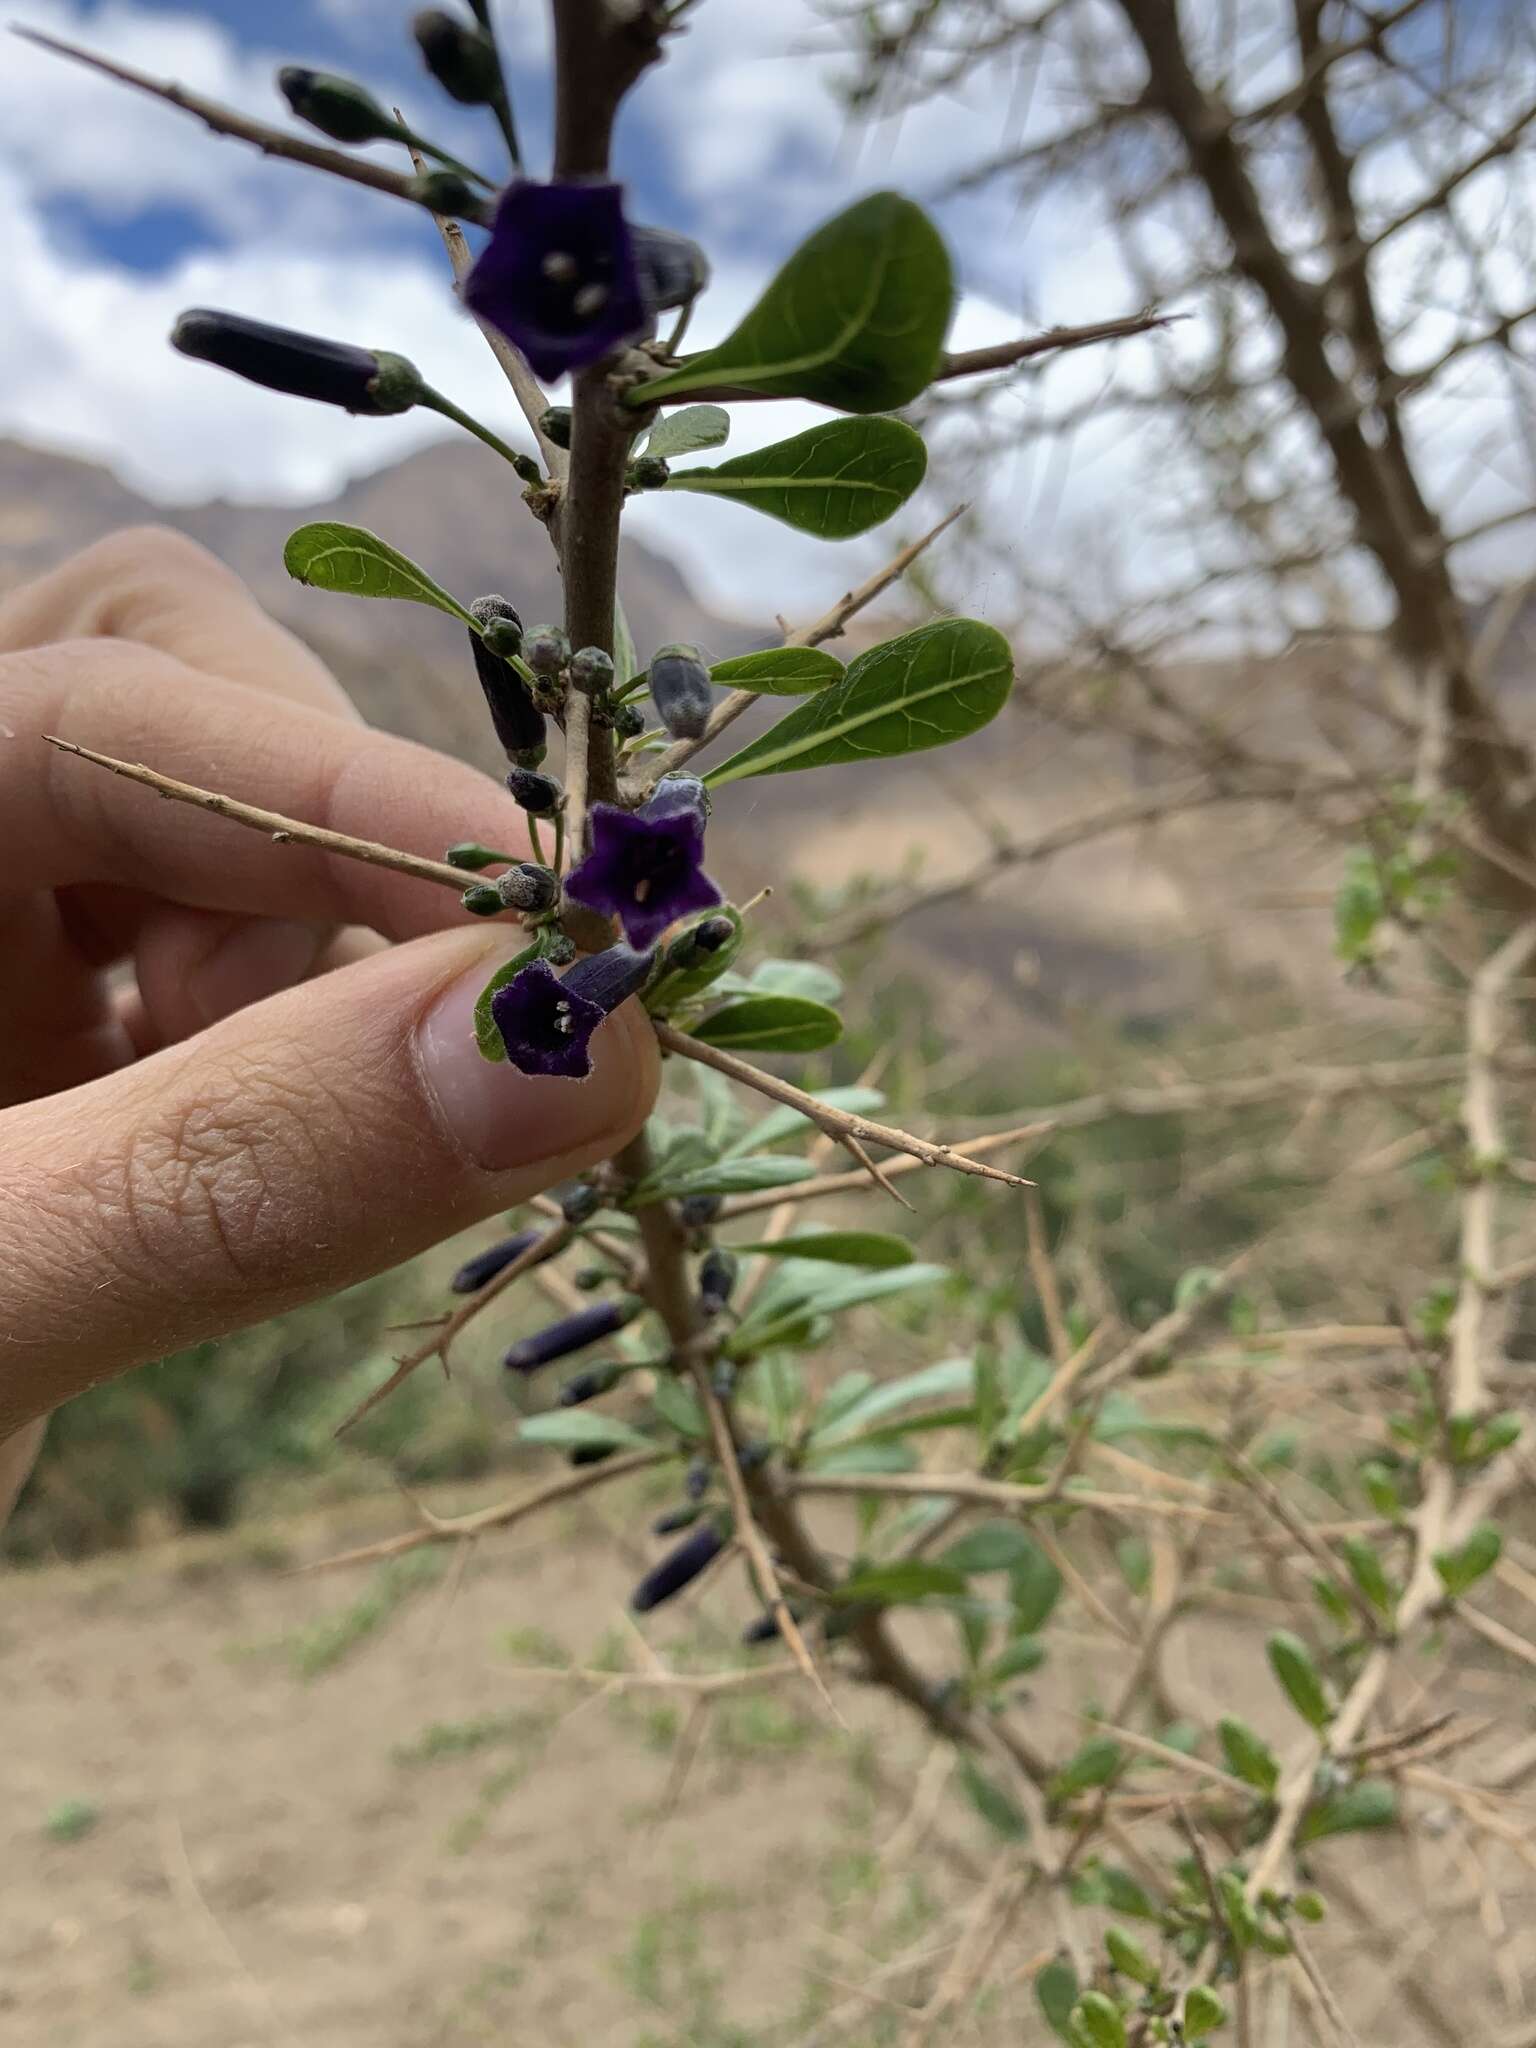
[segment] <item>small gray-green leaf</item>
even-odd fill
[[[951,1597],[965,1593],[965,1580],[958,1572],[938,1564],[912,1558],[871,1566],[853,1575],[838,1588],[832,1597],[839,1603],[905,1604],[932,1597]]]
[[[1055,2033],[1064,2040],[1069,2039],[1071,2014],[1079,1994],[1079,1984],[1076,1971],[1069,1959],[1058,1957],[1045,1965],[1037,1974],[1035,1980],[1035,1993],[1045,2019]]]
[[[1306,1843],[1332,1835],[1395,1826],[1399,1812],[1396,1790],[1388,1780],[1368,1780],[1361,1781],[1317,1802],[1308,1811],[1297,1831],[1297,1842]]]
[[[644,452],[650,456],[669,459],[723,445],[730,432],[730,417],[724,408],[713,404],[696,404],[662,415],[652,429],[644,444]]]
[[[812,961],[767,958],[759,962],[750,977],[752,993],[800,997],[821,1004],[834,1004],[842,997],[844,986],[841,977],[833,970]]]
[[[1436,1552],[1433,1557],[1434,1567],[1448,1594],[1455,1598],[1464,1593],[1498,1563],[1502,1548],[1502,1536],[1497,1526],[1489,1522],[1477,1524],[1460,1548]]]
[[[820,1050],[835,1043],[842,1035],[842,1022],[836,1012],[822,1004],[797,997],[766,995],[730,1002],[692,1027],[692,1035],[705,1043],[729,1050],[755,1050],[785,1053],[802,1053]]]
[[[972,620],[953,619],[934,622],[869,650],[850,665],[842,681],[821,691],[705,778],[712,787],[756,775],[819,767],[930,749],[964,737],[988,723],[1006,702],[1014,674],[1007,640],[993,628]]]
[[[731,1153],[762,1151],[789,1138],[801,1136],[813,1121],[801,1112],[784,1104],[772,1111],[730,1148]],[[815,1095],[815,1100],[829,1107],[841,1109],[854,1116],[872,1114],[884,1106],[886,1098],[879,1090],[853,1085],[848,1087],[827,1089]]]
[[[735,330],[717,347],[695,356],[633,395],[636,404],[721,383],[811,399],[855,414],[889,411],[908,403],[926,387],[938,369],[952,308],[953,284],[949,256],[939,232],[920,208],[899,194],[881,191],[850,207],[817,229],[789,259]]]
[[[668,1181],[653,1191],[652,1199],[671,1198],[681,1199],[691,1195],[749,1193],[794,1183],[814,1176],[816,1169],[806,1160],[790,1155],[724,1159]]]
[[[476,632],[481,629],[468,611],[414,562],[366,529],[337,522],[316,522],[296,529],[285,544],[283,560],[290,575],[303,584],[338,593],[418,602],[447,612]]]
[[[827,1231],[794,1235],[775,1240],[733,1244],[730,1248],[737,1253],[761,1255],[776,1258],[794,1257],[876,1269],[901,1267],[913,1262],[912,1249],[905,1241],[892,1235],[874,1232]]]
[[[981,1522],[940,1553],[940,1562],[967,1576],[1008,1570],[1034,1549],[1030,1539],[1017,1524],[1000,1520]]]
[[[1328,1726],[1333,1711],[1322,1678],[1305,1645],[1290,1631],[1276,1630],[1268,1639],[1266,1648],[1271,1667],[1297,1712],[1313,1727],[1320,1730]]]
[[[845,670],[842,660],[820,648],[781,646],[734,657],[711,666],[711,680],[721,686],[764,694],[794,696],[807,695],[840,679]]]
[[[1281,1773],[1280,1762],[1271,1748],[1248,1724],[1234,1716],[1224,1716],[1219,1720],[1217,1731],[1228,1769],[1268,1797],[1277,1789]]]
[[[1011,1797],[967,1754],[962,1752],[959,1759],[961,1783],[975,1810],[1003,1838],[1017,1841],[1027,1837],[1028,1827],[1024,1814]]]
[[[608,1447],[634,1449],[657,1449],[656,1444],[642,1433],[614,1417],[590,1411],[557,1411],[526,1418],[519,1426],[519,1437],[522,1441],[566,1448]]]
[[[974,1367],[971,1358],[949,1359],[875,1386],[816,1431],[819,1441],[843,1440],[868,1430],[887,1416],[918,1403],[949,1400],[956,1395],[971,1393],[974,1383]]]
[[[861,534],[893,515],[919,487],[926,471],[927,451],[920,434],[902,422],[882,415],[825,422],[793,437],[708,468],[674,471],[666,488],[729,499],[824,540],[842,540]]]

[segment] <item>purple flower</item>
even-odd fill
[[[685,915],[713,907],[723,901],[721,891],[702,870],[707,803],[702,784],[692,777],[667,777],[641,808],[632,812],[608,804],[596,803],[591,810],[592,849],[567,878],[567,893],[580,903],[621,920],[626,937],[633,946],[651,946],[669,926]]]
[[[504,1042],[509,1062],[524,1074],[584,1079],[591,1072],[590,1039],[605,1016],[646,984],[653,962],[651,957],[617,945],[576,963],[562,981],[542,958],[528,964],[491,997],[491,1013]]]
[[[512,341],[540,377],[549,381],[595,362],[649,331],[653,311],[622,205],[622,187],[612,183],[572,181],[546,184],[519,179],[507,187],[500,200],[490,238],[465,283],[464,299],[473,312]]]

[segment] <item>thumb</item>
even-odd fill
[[[456,930],[417,940],[285,991],[114,1075],[0,1115],[0,1330],[0,1438],[103,1377],[361,1280],[609,1155],[634,1135],[651,1106],[658,1071],[654,1039],[638,1006],[627,1004],[599,1028],[587,1081],[535,1078],[483,1061],[473,1041],[472,1011],[479,988],[514,947],[483,932]]]

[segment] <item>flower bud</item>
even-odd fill
[[[738,1453],[738,1463],[740,1470],[744,1473],[757,1469],[769,1461],[773,1452],[773,1445],[765,1439],[752,1439],[740,1446]]]
[[[663,970],[667,973],[691,971],[723,948],[735,936],[737,928],[730,918],[723,916],[707,917],[683,933],[667,947]]]
[[[503,600],[495,599],[487,600],[476,600],[476,605],[495,603],[502,605],[504,609],[496,616],[487,619],[481,638],[482,643],[491,652],[505,661],[521,655],[523,633],[520,619],[513,608]]]
[[[629,465],[626,474],[626,482],[631,489],[639,491],[663,488],[670,479],[670,468],[665,459],[657,456],[642,455]]]
[[[510,860],[511,856],[477,842],[460,842],[446,850],[444,857],[446,864],[471,872],[479,872],[490,866],[503,864]]]
[[[511,769],[506,778],[506,786],[516,802],[524,811],[535,816],[553,815],[563,806],[564,794],[562,786],[554,777],[531,768],[518,766]]]
[[[462,1295],[476,1292],[528,1250],[537,1242],[541,1234],[538,1230],[530,1229],[503,1240],[465,1262],[455,1273],[450,1284],[453,1292]]]
[[[414,16],[411,29],[430,73],[452,98],[464,105],[482,105],[494,102],[502,93],[502,80],[495,49],[487,36],[440,9],[426,9]]]
[[[440,216],[465,216],[479,218],[485,200],[462,174],[454,171],[438,168],[417,173],[410,181],[410,197]]]
[[[648,1572],[631,1595],[631,1609],[637,1613],[645,1613],[675,1596],[702,1573],[724,1548],[723,1534],[714,1522],[706,1522]]]
[[[340,75],[287,65],[278,72],[277,85],[295,115],[337,142],[353,144],[385,139],[402,140],[405,130],[363,86]]]
[[[403,357],[326,340],[215,309],[197,308],[181,313],[171,333],[171,343],[181,354],[219,366],[265,388],[337,406],[359,415],[384,416],[405,412],[417,403],[424,388],[418,370]]]
[[[461,897],[462,907],[471,915],[485,917],[498,915],[505,907],[498,889],[494,884],[478,883],[466,888]]]
[[[610,1391],[624,1375],[627,1369],[620,1361],[608,1361],[574,1376],[563,1383],[557,1397],[558,1405],[564,1407],[580,1405]]]
[[[498,740],[509,757],[535,752],[543,758],[546,731],[544,716],[536,707],[525,683],[504,657],[517,654],[522,643],[521,620],[515,608],[503,597],[491,595],[476,599],[470,606],[471,615],[481,624],[482,633],[468,633],[476,671]]]
[[[662,724],[674,738],[697,739],[703,735],[714,701],[709,672],[697,647],[686,644],[673,644],[656,651],[649,668],[649,689]]]
[[[768,1609],[742,1631],[740,1640],[745,1647],[759,1645],[776,1640],[780,1634],[779,1621],[774,1611]],[[800,1620],[801,1609],[789,1602],[789,1612],[796,1621]]]
[[[503,1364],[509,1370],[528,1373],[599,1340],[617,1333],[640,1313],[644,1305],[636,1296],[626,1296],[588,1306],[513,1345],[504,1355]]]
[[[634,256],[644,292],[652,310],[666,310],[687,304],[701,293],[709,281],[710,267],[704,251],[695,240],[675,230],[641,225],[631,228]]]
[[[697,1455],[690,1462],[685,1478],[685,1490],[690,1500],[698,1501],[702,1499],[710,1484],[711,1468],[708,1460]]]
[[[687,1196],[679,1203],[679,1215],[683,1224],[690,1229],[706,1229],[718,1216],[723,1205],[723,1196],[712,1194]]]
[[[604,1206],[604,1198],[599,1189],[588,1182],[578,1181],[554,1192],[565,1222],[574,1227],[580,1226],[596,1214]]]
[[[571,407],[553,406],[546,409],[538,421],[538,432],[554,446],[563,450],[569,450],[571,443],[573,413]]]
[[[690,1503],[675,1508],[657,1518],[652,1525],[652,1532],[658,1536],[676,1533],[691,1526],[698,1520],[702,1510],[700,1506]]]
[[[577,961],[560,983],[564,990],[597,1007],[606,1015],[631,996],[640,992],[650,980],[655,964],[655,949],[639,953],[622,943]]]
[[[537,626],[526,636],[523,649],[523,657],[531,669],[540,676],[557,677],[570,664],[572,652],[569,638],[562,629],[550,626]]]
[[[579,1445],[569,1453],[567,1461],[571,1467],[585,1467],[603,1462],[615,1455],[619,1446],[614,1443],[592,1443]]]
[[[577,651],[570,660],[570,680],[575,689],[592,695],[612,688],[615,673],[613,658],[598,647],[588,647]]]
[[[553,967],[566,967],[576,959],[578,950],[574,942],[563,932],[547,930],[544,939],[544,958]]]
[[[622,739],[638,737],[645,729],[645,718],[637,705],[623,704],[616,708],[613,715],[613,728],[616,735]]]
[[[701,1314],[707,1319],[713,1318],[727,1306],[735,1286],[739,1271],[739,1261],[734,1253],[718,1246],[711,1249],[702,1262],[699,1278],[699,1306]]]
[[[541,914],[553,908],[559,896],[559,882],[549,867],[525,861],[509,868],[496,879],[495,887],[502,906],[532,914]]]

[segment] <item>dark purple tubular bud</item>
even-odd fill
[[[513,860],[514,856],[485,846],[478,842],[459,842],[445,851],[444,859],[447,864],[469,872],[479,872],[490,866],[504,864]]]
[[[703,1510],[698,1504],[688,1503],[669,1511],[656,1519],[652,1525],[653,1534],[660,1536],[673,1534],[690,1527],[697,1522]]]
[[[614,1277],[609,1269],[599,1266],[591,1266],[578,1270],[572,1277],[572,1284],[580,1291],[586,1293],[596,1293]]]
[[[727,1357],[716,1358],[711,1374],[711,1385],[718,1399],[724,1402],[730,1400],[735,1390],[737,1371],[735,1363]]]
[[[535,705],[525,683],[504,657],[518,653],[522,641],[521,621],[513,605],[497,595],[476,599],[469,609],[484,631],[468,633],[477,675],[498,740],[510,758],[536,750],[542,759],[546,739],[545,718]]]
[[[757,1469],[768,1462],[773,1452],[773,1445],[764,1439],[752,1439],[741,1445],[738,1452],[738,1465],[743,1473]]]
[[[710,264],[701,246],[691,238],[674,230],[641,225],[631,230],[634,253],[645,296],[653,310],[660,311],[682,306],[697,297],[710,280]]]
[[[476,1292],[532,1247],[542,1234],[537,1230],[527,1230],[499,1242],[468,1260],[456,1271],[451,1282],[452,1292],[463,1295]]]
[[[620,1361],[608,1361],[571,1377],[562,1384],[557,1397],[559,1406],[570,1407],[583,1404],[610,1391],[624,1375],[626,1368]]]
[[[479,218],[485,198],[458,172],[440,168],[417,173],[410,181],[410,197],[440,216]]]
[[[587,694],[595,694],[611,689],[614,679],[614,665],[612,657],[598,647],[588,647],[577,651],[571,658],[570,679],[573,687]]]
[[[504,89],[495,49],[487,36],[440,9],[427,9],[414,16],[411,29],[430,73],[452,98],[464,105],[482,105],[494,102]]]
[[[570,664],[572,653],[569,638],[561,628],[549,626],[536,626],[526,635],[522,655],[529,666],[538,676],[557,677]]]
[[[640,1313],[644,1305],[637,1297],[626,1296],[593,1304],[516,1343],[504,1354],[503,1365],[509,1370],[527,1373],[619,1332]]]
[[[697,1501],[702,1499],[710,1484],[711,1468],[709,1461],[702,1457],[695,1457],[690,1463],[685,1478],[685,1490],[690,1500]]]
[[[664,488],[670,478],[670,468],[665,459],[657,456],[641,455],[630,464],[626,472],[626,482],[632,490],[650,490]]]
[[[538,421],[538,432],[555,447],[565,450],[570,449],[573,418],[572,408],[555,406],[546,409]]]
[[[684,1225],[691,1229],[705,1229],[718,1217],[723,1204],[723,1196],[706,1194],[686,1196],[679,1204],[679,1216]]]
[[[624,704],[617,707],[613,715],[613,729],[621,739],[637,738],[645,729],[646,721],[638,706],[631,704]]]
[[[604,1462],[615,1454],[619,1446],[613,1443],[580,1444],[569,1453],[567,1463],[573,1467],[584,1467]]]
[[[552,870],[537,863],[525,862],[516,864],[497,877],[495,886],[502,905],[525,913],[540,914],[552,909],[558,899],[559,883]]]
[[[424,390],[418,371],[403,357],[332,341],[214,309],[194,308],[179,315],[170,337],[173,346],[183,355],[212,364],[273,391],[334,405],[358,415],[385,416],[411,410]]]
[[[779,1638],[780,1628],[776,1614],[771,1610],[765,1612],[743,1630],[741,1640],[744,1646],[756,1646],[771,1642]],[[792,1617],[798,1621],[801,1613],[792,1603],[789,1610]]]
[[[660,648],[651,660],[648,681],[651,695],[662,724],[675,738],[697,739],[703,735],[715,700],[708,670],[697,647],[680,643]]]
[[[529,767],[513,767],[506,777],[506,785],[513,798],[524,811],[537,816],[552,815],[560,809],[564,800],[563,786],[553,777]]]
[[[701,1313],[708,1319],[720,1313],[728,1303],[735,1286],[739,1270],[739,1261],[732,1252],[717,1246],[708,1251],[701,1265],[699,1279],[699,1305]]]
[[[562,988],[589,1003],[596,1005],[605,1015],[631,996],[640,993],[650,980],[656,961],[655,950],[637,951],[621,943],[577,961],[563,979]]]
[[[484,883],[475,883],[465,890],[461,897],[462,906],[469,914],[482,917],[499,915],[504,907],[502,898],[496,885]]]
[[[600,1190],[589,1182],[576,1181],[554,1191],[554,1198],[559,1204],[562,1216],[567,1224],[577,1227],[589,1220],[604,1206],[604,1197]]]
[[[355,144],[384,139],[403,141],[406,131],[363,86],[343,76],[296,66],[285,66],[277,74],[278,87],[295,115],[332,139],[344,143]]]
[[[644,1614],[677,1595],[712,1563],[724,1546],[724,1537],[714,1522],[704,1522],[644,1576],[631,1595],[632,1611]]]

